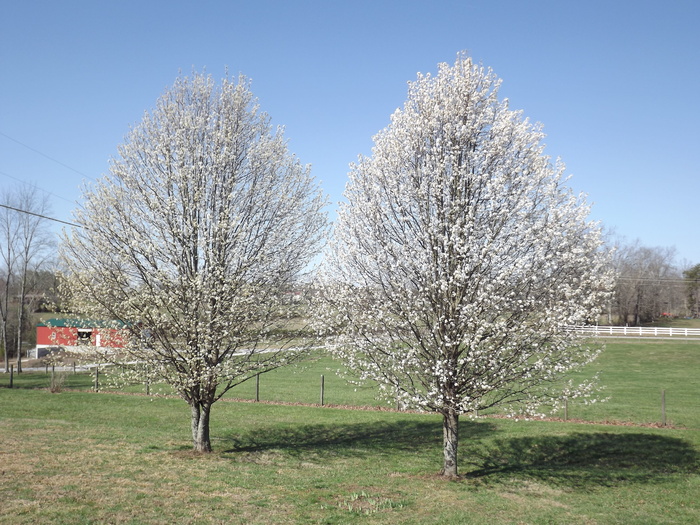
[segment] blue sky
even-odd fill
[[[123,138],[179,74],[205,70],[216,78],[241,72],[252,80],[252,90],[275,124],[285,125],[291,150],[310,165],[333,202],[341,200],[350,161],[371,152],[372,136],[388,124],[390,115],[406,98],[407,84],[419,72],[436,72],[438,62],[453,62],[461,49],[503,78],[501,95],[530,119],[544,124],[548,154],[565,161],[574,191],[587,193],[593,205],[592,217],[630,241],[638,238],[644,246],[676,246],[679,262],[700,263],[700,175],[696,159],[700,137],[700,3],[694,0],[636,1],[485,1],[365,1],[215,1],[211,0],[23,1],[0,0],[0,186],[27,180],[50,194],[53,217],[69,221],[83,181],[103,175]]]

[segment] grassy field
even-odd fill
[[[607,339],[606,349],[600,357],[582,376],[588,376],[596,372],[600,372],[600,383],[604,388],[599,395],[605,402],[586,405],[580,400],[569,401],[568,418],[595,422],[630,422],[644,424],[662,424],[662,391],[665,391],[666,423],[672,425],[700,429],[700,341],[645,339]],[[376,398],[376,388],[370,384],[361,386],[347,382],[348,373],[337,362],[329,357],[322,357],[260,376],[258,387],[254,381],[249,381],[232,390],[227,397],[246,400],[255,400],[257,390],[260,401],[314,404],[320,403],[322,375],[324,384],[324,403],[334,405],[370,406],[392,408],[396,406]],[[553,415],[563,418],[565,414],[561,411]],[[144,392],[143,386],[131,390]]]
[[[596,372],[600,373],[600,384],[605,388],[599,393],[604,403],[586,404],[580,400],[570,400],[566,414],[562,410],[552,415],[556,417],[605,423],[661,424],[663,420],[662,405],[662,391],[664,395],[666,423],[670,426],[700,429],[700,374],[696,373],[700,365],[700,341],[677,339],[605,339],[607,346],[601,357],[580,376],[587,377]],[[258,397],[260,401],[302,404],[319,404],[321,400],[321,382],[323,377],[323,399],[326,406],[363,406],[395,409],[396,405],[376,398],[376,387],[371,384],[359,385],[348,382],[349,375],[338,362],[328,356],[316,355],[313,359],[260,376],[259,382],[251,380],[235,388],[227,394],[227,399],[253,401]],[[19,388],[46,388],[52,383],[50,373],[26,373],[14,376],[14,387]],[[57,373],[63,383],[63,389],[92,389],[95,377],[86,373],[69,373]],[[145,385],[135,385],[124,390],[131,393],[146,393]],[[111,388],[108,378],[103,372],[100,376],[100,385],[103,390]],[[9,385],[9,376],[0,374],[0,387]],[[166,387],[152,386],[151,391],[172,392]]]
[[[657,423],[660,419],[660,391],[666,389],[667,416],[673,428],[546,421],[514,421],[490,418],[461,422],[460,468],[465,478],[451,483],[434,476],[441,464],[441,421],[436,415],[232,401],[233,397],[255,399],[255,382],[240,386],[232,397],[215,405],[212,420],[213,455],[200,456],[190,453],[189,412],[184,402],[175,399],[78,391],[73,388],[90,389],[91,377],[67,374],[65,391],[51,395],[46,374],[23,374],[15,379],[15,389],[0,388],[0,428],[5,444],[0,455],[0,523],[130,523],[301,523],[324,524],[367,523],[459,524],[508,523],[700,523],[700,383],[696,374],[700,363],[700,342],[614,341],[596,365],[611,401],[598,406],[569,405],[569,417],[602,421]],[[319,403],[321,373],[325,378],[325,403],[341,405],[377,405],[371,388],[349,386],[334,374],[338,364],[327,358],[263,376],[259,384],[262,401]]]
[[[579,402],[571,402],[569,410],[570,417],[593,421],[615,421],[653,424],[662,422],[662,391],[665,392],[666,418],[667,424],[700,430],[700,341],[693,341],[658,339],[629,339],[624,341],[608,340],[606,349],[590,370],[600,371],[600,382],[605,388],[601,394],[610,399],[605,403],[586,406]]]

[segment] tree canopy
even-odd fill
[[[442,413],[444,424],[444,475],[457,475],[458,416],[506,404],[532,413],[540,403],[562,396],[588,395],[591,385],[567,386],[558,382],[565,373],[593,361],[599,350],[583,344],[567,327],[595,319],[610,290],[610,273],[598,226],[587,220],[589,209],[583,197],[572,194],[563,177],[565,167],[544,154],[543,131],[497,97],[500,79],[462,53],[454,65],[440,64],[437,76],[421,75],[410,84],[406,104],[392,115],[390,125],[375,136],[372,155],[351,166],[350,179],[340,208],[325,276],[325,305],[321,314],[336,352],[365,378],[379,382],[388,398],[402,405]]]
[[[326,233],[325,198],[309,170],[290,154],[281,129],[272,130],[268,116],[260,110],[245,77],[215,83],[210,76],[195,74],[177,79],[126,138],[107,175],[84,190],[82,208],[75,212],[76,228],[63,238],[62,259],[66,272],[65,287],[72,299],[71,308],[86,316],[125,323],[132,335],[123,360],[145,364],[152,380],[168,382],[191,406],[194,449],[209,452],[209,414],[211,405],[233,386],[292,359],[288,341],[301,335],[287,325],[294,314],[288,300],[298,278],[321,247]]]

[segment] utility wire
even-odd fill
[[[94,181],[94,178],[36,149],[0,131],[0,135],[32,151],[82,176]],[[1,207],[14,211],[38,217],[47,220],[75,227],[81,228],[83,227],[74,223],[39,214],[25,210],[12,207],[4,204],[0,204]],[[71,201],[41,188],[37,188],[52,196],[73,204],[76,202]],[[0,174],[21,182],[23,181],[1,170]]]
[[[638,278],[628,277],[620,277],[616,280],[625,281],[639,282],[666,283],[684,283],[688,282],[688,279],[678,278],[665,278],[643,277]]]
[[[0,131],[0,135],[30,150],[60,165],[78,174],[91,180],[95,181],[95,179],[84,173],[44,153],[14,138]]]
[[[51,196],[62,200],[71,204],[75,205],[75,201],[72,201],[64,197],[55,194],[46,190],[35,185],[31,185],[41,191]],[[27,181],[18,178],[5,172],[0,170],[0,175],[2,175],[17,181],[23,184],[28,184]]]
[[[44,219],[68,225],[75,227],[82,228],[82,226],[77,224],[43,215],[25,210],[20,209],[9,206],[10,205],[0,204],[0,207],[8,209],[13,211],[30,215],[38,217]]]

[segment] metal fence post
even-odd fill
[[[662,389],[661,396],[661,400],[662,420],[662,426],[666,426],[666,407],[665,394],[665,390]]]
[[[321,379],[320,396],[320,405],[324,407],[324,398],[325,380],[324,375],[321,375]]]

